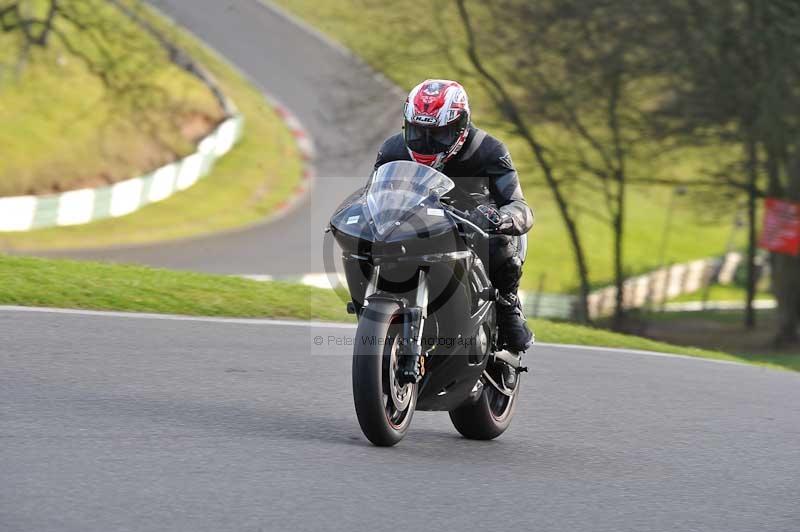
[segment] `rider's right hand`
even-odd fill
[[[509,216],[493,206],[487,205],[480,205],[476,208],[468,212],[468,219],[477,226],[486,231],[497,231],[501,230],[503,226],[507,224]]]

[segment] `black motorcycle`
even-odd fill
[[[356,413],[363,432],[374,445],[391,446],[403,439],[415,410],[448,411],[455,428],[468,439],[492,439],[503,433],[511,422],[519,392],[520,356],[501,349],[497,344],[495,306],[496,294],[485,269],[487,233],[467,219],[467,213],[447,201],[446,194],[454,188],[453,180],[433,169],[407,160],[384,164],[374,173],[369,185],[346,200],[333,216],[329,226],[343,253],[344,271],[352,301],[347,309],[358,316],[352,367],[353,390]]]

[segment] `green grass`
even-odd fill
[[[707,349],[725,352],[750,361],[800,371],[800,346],[777,348],[773,346],[773,335],[777,328],[777,313],[773,310],[761,310],[756,312],[757,329],[751,330],[745,328],[743,310],[733,311],[669,312],[643,314],[640,318],[646,322],[646,334],[666,343],[697,346]]]
[[[698,311],[675,311],[655,312],[645,313],[642,315],[646,320],[656,322],[680,322],[689,319],[696,321],[709,321],[721,323],[736,324],[742,324],[744,317],[744,310],[702,310]],[[756,310],[756,317],[770,317],[774,314],[774,310]]]
[[[16,257],[0,255],[0,305],[14,305],[181,314],[186,315],[264,318],[290,318],[341,321],[353,321],[346,313],[342,295],[333,291],[279,282],[257,282],[226,276],[210,275],[114,264]],[[539,341],[546,342],[637,349],[759,364],[768,366],[800,370],[800,356],[736,356],[716,351],[677,346],[633,336],[617,334],[604,330],[542,320],[530,320]]]
[[[0,233],[0,249],[15,250],[82,248],[152,242],[204,234],[251,224],[262,220],[294,191],[302,179],[302,163],[294,138],[260,92],[231,66],[187,33],[159,18],[150,17],[154,21],[215,76],[225,91],[235,102],[246,118],[244,139],[218,163],[209,175],[192,187],[162,202],[148,206],[135,213],[121,218],[104,220],[81,226],[45,229],[26,233]]]
[[[234,277],[173,271],[136,266],[101,263],[0,256],[0,304],[12,305],[143,312],[209,316],[343,320],[347,318],[344,305],[333,291],[279,282],[257,282]]]
[[[772,353],[752,354],[731,354],[716,350],[683,346],[661,342],[637,336],[615,333],[607,330],[543,320],[530,320],[538,342],[560,343],[632,349],[684,355],[754,364],[768,367],[800,371],[800,353],[776,354]]]
[[[452,64],[436,40],[446,40],[457,45],[465,41],[452,2],[412,0],[399,9],[396,3],[359,0],[330,0],[323,2],[308,0],[277,0],[278,4],[304,19],[349,48],[405,90],[424,79],[440,77],[458,79],[464,83],[469,94],[476,123],[503,139],[509,146],[519,169],[526,197],[536,213],[537,222],[529,238],[529,256],[523,280],[524,288],[536,288],[542,280],[545,292],[571,292],[577,284],[572,255],[566,233],[554,202],[529,151],[497,114],[482,87],[473,75],[463,53],[454,52]],[[631,188],[626,205],[628,216],[624,255],[630,275],[660,267],[660,246],[672,192],[668,189],[640,186]],[[679,262],[723,253],[731,230],[732,216],[721,217],[698,207],[697,199],[688,194],[675,199],[668,249],[665,258],[666,262]],[[586,214],[577,213],[578,222],[589,258],[591,282],[596,286],[609,284],[612,279],[612,240],[607,225]],[[721,155],[697,149],[680,153],[663,160],[658,166],[667,175],[690,175],[709,161],[719,159]],[[566,153],[571,147],[556,130],[544,130],[547,141]],[[585,191],[572,191],[573,197],[582,197],[584,206],[603,201]],[[634,170],[652,178],[652,166],[647,162]],[[743,245],[744,235],[740,233],[734,241],[736,245]],[[480,25],[481,10],[475,8],[476,25]],[[490,65],[499,58],[485,58]],[[401,107],[398,101],[398,118]]]
[[[706,301],[740,301],[744,302],[746,297],[746,291],[744,287],[733,284],[729,285],[722,285],[716,284],[711,286]],[[685,294],[669,300],[673,302],[688,302],[703,301],[704,297],[704,290],[694,292]],[[775,299],[771,293],[760,290],[756,294],[756,299]]]

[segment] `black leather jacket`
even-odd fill
[[[502,232],[511,235],[520,235],[528,232],[533,225],[534,216],[523,195],[516,170],[513,165],[509,152],[503,143],[482,130],[471,127],[467,141],[458,154],[445,165],[442,172],[455,181],[456,187],[443,199],[460,209],[470,210],[478,203],[494,203],[500,210],[511,218],[512,224]],[[401,132],[385,140],[379,151],[376,162],[375,168],[392,161],[411,160]]]

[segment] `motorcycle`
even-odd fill
[[[466,438],[484,440],[496,438],[508,428],[514,413],[520,388],[521,356],[498,347],[495,304],[497,293],[487,276],[485,247],[489,234],[468,220],[468,214],[447,202],[447,195],[456,186],[450,178],[427,166],[408,161],[394,161],[377,168],[365,190],[352,194],[332,216],[328,227],[342,250],[343,267],[351,299],[347,309],[358,316],[352,363],[352,384],[356,414],[364,435],[376,446],[393,446],[407,433],[415,410],[447,411],[455,428]]]

